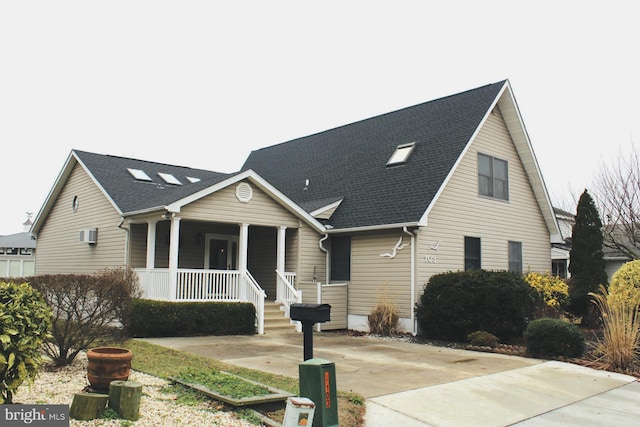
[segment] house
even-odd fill
[[[0,277],[7,278],[16,278],[30,276],[34,274],[35,270],[35,260],[36,242],[28,233],[32,223],[29,217],[23,224],[23,232],[9,235],[0,236]]]
[[[563,241],[533,150],[508,81],[503,81],[252,152],[239,173],[226,174],[73,150],[31,228],[38,240],[37,273],[90,272],[109,266],[129,265],[139,272],[146,297],[170,300],[213,300],[252,301],[256,307],[258,333],[264,332],[265,299],[287,307],[293,302],[320,302],[332,304],[331,327],[367,330],[367,317],[381,300],[398,305],[403,330],[415,333],[414,306],[430,276],[445,271],[475,268],[549,272],[551,243]]]
[[[556,218],[559,225],[562,239],[562,243],[553,243],[551,251],[552,263],[551,275],[564,279],[570,278],[570,274],[568,268],[569,264],[572,239],[572,232],[575,221],[575,215],[559,208],[554,207]]]

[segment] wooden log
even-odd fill
[[[122,387],[120,397],[120,409],[119,413],[120,417],[127,420],[136,421],[139,417],[140,402],[142,394],[142,384],[132,381],[126,381]]]
[[[124,385],[128,381],[116,380],[110,382],[109,389],[109,398],[108,407],[114,410],[119,416],[120,412],[120,408],[121,392]]]
[[[79,420],[92,420],[100,417],[106,408],[107,402],[110,395],[98,393],[90,393],[82,392],[80,393],[75,393],[70,408],[69,416],[74,419]]]

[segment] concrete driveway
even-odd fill
[[[314,357],[335,362],[337,389],[357,392],[366,398],[368,427],[387,426],[475,426],[541,425],[640,426],[640,385],[634,377],[590,369],[566,363],[488,353],[466,351],[365,336],[351,336],[335,333],[314,333]],[[298,378],[298,364],[303,361],[303,335],[295,332],[278,332],[259,336],[216,336],[143,339],[155,344],[215,359],[238,366]]]

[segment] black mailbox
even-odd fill
[[[290,319],[303,322],[322,323],[330,321],[330,314],[331,306],[328,304],[292,304],[290,307]]]
[[[289,308],[290,319],[302,322],[303,340],[304,347],[303,349],[305,361],[313,358],[313,343],[312,328],[315,323],[322,323],[330,321],[330,312],[331,306],[328,304],[291,304]]]

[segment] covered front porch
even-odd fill
[[[299,234],[295,228],[254,225],[247,223],[233,224],[214,222],[183,220],[175,213],[159,219],[149,218],[130,223],[130,263],[139,276],[144,298],[171,301],[206,301],[251,302],[256,308],[256,327],[259,334],[264,334],[264,305],[266,299],[280,303],[287,316],[289,304],[302,301],[302,292],[296,289],[296,272],[286,267],[295,266],[297,262],[295,251],[286,249],[298,246]]]

